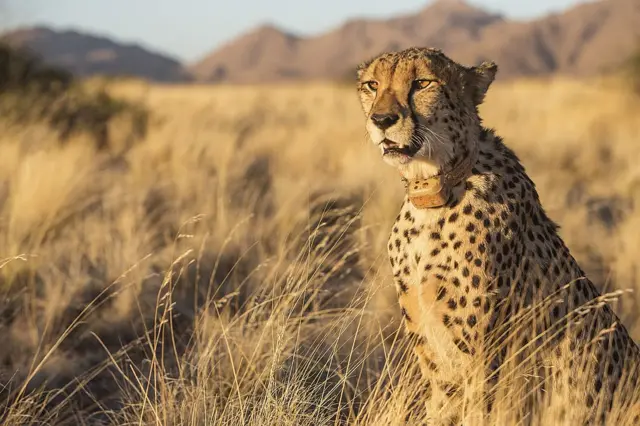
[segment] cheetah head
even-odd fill
[[[448,165],[469,155],[475,147],[481,124],[477,111],[497,71],[497,64],[485,62],[476,67],[466,67],[455,62],[436,49],[424,48],[411,48],[402,51],[382,54],[360,65],[357,71],[359,96],[366,118],[366,128],[372,142],[379,147],[385,162],[399,168],[401,174],[407,178],[425,178],[438,174]]]

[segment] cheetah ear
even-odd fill
[[[491,61],[489,62],[484,62],[478,66],[469,68],[468,80],[468,84],[471,91],[472,100],[476,106],[482,103],[490,85],[494,81],[498,68],[497,64]]]

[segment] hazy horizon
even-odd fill
[[[301,3],[290,4],[283,0],[274,0],[269,4],[256,2],[229,4],[225,5],[222,18],[220,10],[214,4],[199,0],[185,0],[179,4],[168,0],[126,2],[122,0],[89,3],[82,0],[57,0],[54,4],[46,0],[33,0],[28,3],[23,0],[4,0],[1,4],[0,32],[27,26],[41,25],[57,29],[71,29],[107,37],[128,44],[139,44],[150,50],[169,55],[184,62],[192,62],[236,37],[262,24],[272,24],[291,32],[302,35],[312,35],[330,30],[353,18],[384,18],[414,12],[428,5],[432,1],[418,0],[401,0],[394,2],[379,0],[344,2],[337,0],[326,0],[320,8],[313,8]],[[503,14],[511,19],[530,19],[564,9],[582,1],[575,0],[555,0],[528,1],[516,3],[508,0],[470,0],[470,4]]]

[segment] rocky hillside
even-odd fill
[[[588,75],[616,66],[629,56],[640,39],[640,2],[636,0],[604,0],[578,5],[562,13],[549,15],[532,21],[513,21],[473,6],[462,0],[437,0],[416,13],[385,20],[356,19],[350,21],[333,31],[313,37],[301,37],[272,26],[262,26],[241,36],[221,47],[190,67],[192,73],[199,81],[230,82],[269,82],[291,80],[342,78],[350,74],[358,62],[387,49],[397,49],[414,45],[440,47],[455,59],[467,63],[474,63],[489,58],[496,61],[501,66],[500,78],[557,73]]]
[[[137,45],[124,44],[118,43],[106,38],[73,31],[57,31],[43,27],[21,29],[1,35],[0,40],[14,47],[25,49],[40,57],[45,63],[65,69],[77,76],[90,76],[95,74],[132,76],[160,82],[177,82],[189,80],[188,74],[183,68],[180,62],[163,54],[152,52],[147,49]]]
[[[13,46],[26,48],[41,56],[45,63],[66,69],[78,76],[89,76],[97,74],[134,76],[154,81],[169,82],[189,81],[235,83],[265,83],[300,80],[352,79],[356,64],[383,51],[415,46],[439,47],[459,62],[473,64],[490,58],[500,65],[499,79],[527,76],[542,76],[556,73],[584,76],[619,67],[640,46],[640,0],[599,0],[581,4],[562,12],[527,21],[514,21],[472,5],[463,0],[436,0],[414,13],[386,19],[354,19],[329,32],[311,37],[297,35],[271,25],[262,25],[221,46],[196,63],[185,67],[175,59],[139,46],[118,43],[110,39],[73,31],[57,31],[41,27],[22,29],[0,36],[0,40]]]

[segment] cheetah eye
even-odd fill
[[[378,82],[374,81],[368,81],[363,83],[367,88],[373,92],[376,92],[378,88],[379,84]]]
[[[418,79],[420,80],[415,80],[413,83],[414,88],[419,90],[420,89],[424,89],[436,82],[435,80],[431,79]]]

